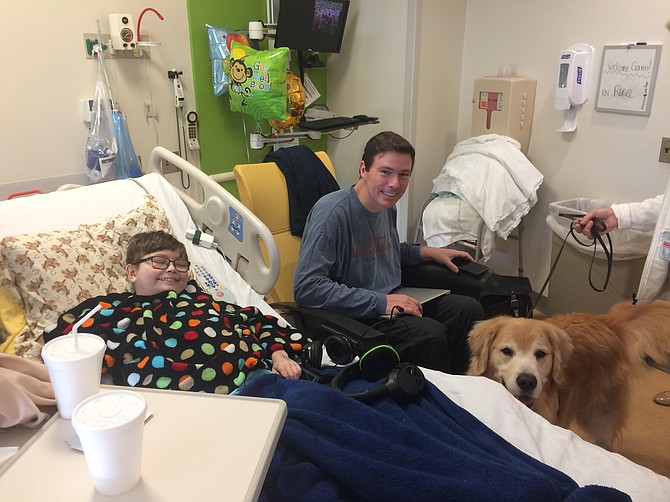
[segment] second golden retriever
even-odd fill
[[[598,445],[610,449],[626,418],[630,393],[630,380],[646,366],[644,360],[646,354],[657,361],[666,361],[670,350],[670,302],[657,301],[649,305],[635,306],[627,302],[616,303],[606,314],[581,313],[560,315],[541,320],[506,317],[499,317],[478,323],[469,335],[472,358],[468,374],[486,376],[501,383],[518,399],[551,422],[566,428],[574,427]]]

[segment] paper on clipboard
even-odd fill
[[[309,106],[313,103],[321,96],[319,92],[307,75],[305,75],[304,78],[303,86],[305,90],[305,107]]]

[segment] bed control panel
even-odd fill
[[[243,228],[243,216],[232,207],[229,208],[230,214],[230,221],[228,226],[228,230],[231,235],[236,238],[239,242],[243,242],[244,231]]]
[[[196,280],[203,290],[211,294],[214,300],[227,302],[228,303],[235,303],[236,299],[233,293],[222,285],[210,271],[203,264],[196,263],[193,268]]]

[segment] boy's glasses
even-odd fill
[[[179,272],[188,272],[190,265],[190,261],[182,259],[171,260],[165,257],[159,256],[150,256],[141,260],[136,264],[149,261],[154,269],[163,270],[167,270],[171,262],[173,264],[175,269]]]

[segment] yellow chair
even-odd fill
[[[269,229],[275,238],[279,251],[281,264],[279,278],[273,289],[268,294],[266,299],[270,302],[293,302],[293,280],[301,242],[301,238],[291,234],[290,228],[289,205],[287,184],[284,176],[275,162],[265,162],[254,164],[239,164],[234,167],[234,173],[238,188],[241,202],[255,214]],[[332,163],[326,152],[320,151],[315,153],[335,178],[335,173]],[[267,254],[264,250],[264,254],[267,263]]]

